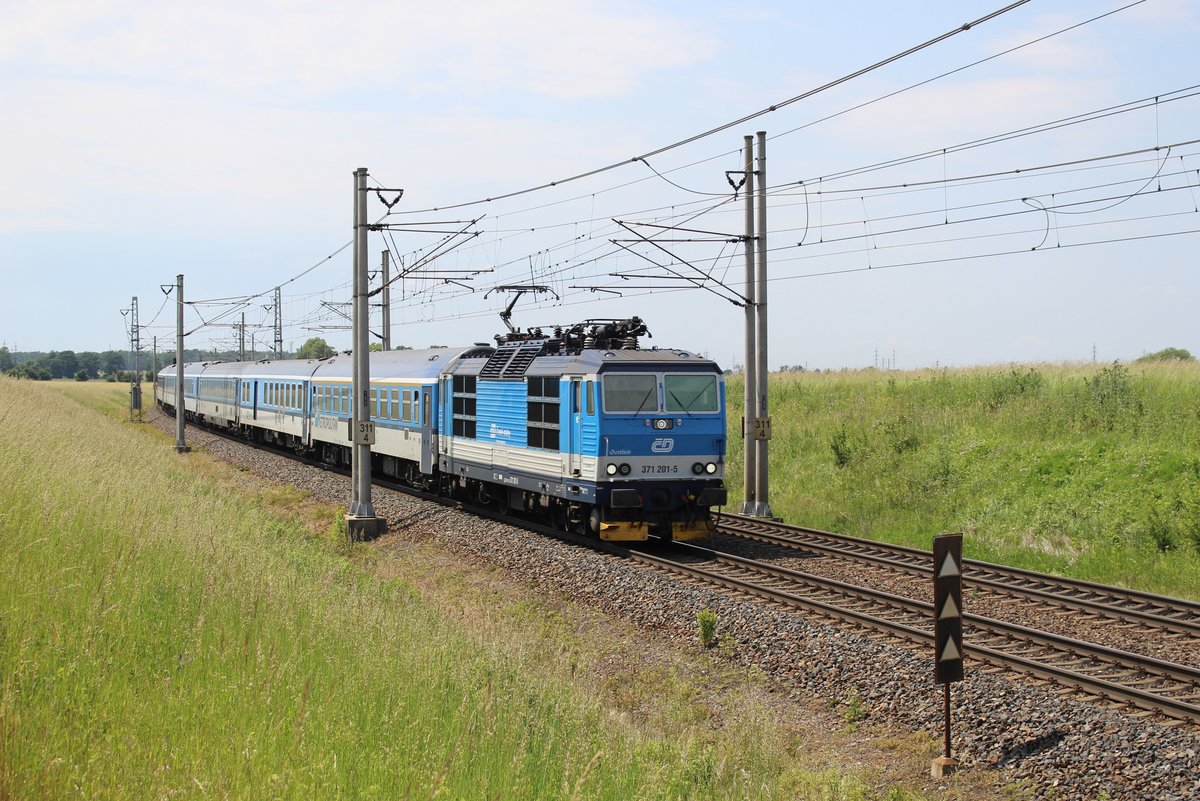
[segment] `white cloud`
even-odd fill
[[[609,96],[631,90],[648,71],[690,66],[706,58],[718,46],[702,25],[633,6],[574,0],[510,0],[500,3],[477,0],[449,0],[436,5],[376,0],[341,10],[313,2],[150,4],[130,2],[32,4],[12,11],[0,35],[0,61],[28,61],[52,72],[69,71],[110,79],[182,85],[197,90],[243,93],[278,92],[282,103],[299,97],[390,88],[415,95],[444,92],[454,96],[506,89],[565,98]]]
[[[570,113],[554,112],[554,99],[598,98],[630,91],[655,70],[677,68],[703,60],[714,45],[698,24],[629,6],[588,2],[450,0],[436,8],[412,2],[370,2],[344,12],[313,2],[210,3],[66,2],[13,7],[0,33],[0,64],[23,76],[0,86],[0,103],[10,111],[0,144],[19,157],[0,162],[0,230],[104,227],[105,221],[141,213],[138,196],[161,198],[155,214],[209,203],[218,217],[252,214],[254,202],[273,197],[330,197],[329,175],[345,178],[355,165],[403,165],[405,186],[446,188],[456,175],[463,195],[510,188],[524,163],[531,181],[640,148],[641,143],[604,119],[576,123]],[[521,94],[549,96],[537,110],[519,106]],[[546,145],[548,141],[572,141],[571,153]]]

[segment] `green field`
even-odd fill
[[[829,741],[810,747],[746,678],[699,648],[664,665],[648,658],[645,643],[612,621],[585,622],[526,591],[492,589],[430,545],[412,544],[400,559],[371,546],[348,546],[338,525],[342,511],[254,478],[199,453],[176,455],[170,437],[126,422],[124,387],[110,384],[41,383],[0,380],[0,799],[86,798],[623,799],[906,799],[920,797],[882,782],[870,767],[849,774],[828,770]],[[935,744],[921,737],[895,754],[905,776],[920,776]]]
[[[937,744],[927,737],[879,746],[895,753],[865,757],[853,723],[821,740],[782,721],[755,679],[699,648],[664,665],[647,658],[640,634],[502,584],[428,543],[410,543],[399,558],[375,546],[347,546],[339,526],[342,510],[250,476],[199,453],[176,455],[170,438],[149,427],[128,425],[124,385],[0,380],[0,748],[0,798],[603,798],[900,799],[922,797],[894,786],[898,776],[919,776]],[[772,375],[772,507],[791,522],[925,547],[936,532],[965,531],[970,556],[1200,598],[1200,367],[1178,364],[1020,367],[893,374],[872,371]],[[848,775],[833,769],[839,747],[854,747],[865,767]],[[735,436],[729,484],[740,494],[740,443]],[[731,421],[740,417],[740,384],[729,380]],[[998,798],[982,785],[946,797]]]
[[[1125,365],[1047,365],[891,373],[876,370],[774,374],[769,378],[773,439],[769,445],[772,512],[791,523],[927,548],[936,533],[963,531],[967,556],[1180,596],[1200,598],[1200,368],[1195,361]],[[728,378],[731,429],[730,508],[740,511],[742,495],[742,441],[737,434],[744,393],[739,375]]]

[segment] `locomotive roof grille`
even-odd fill
[[[479,374],[481,378],[517,379],[522,378],[536,357],[542,353],[547,341],[543,339],[501,343],[495,352],[491,355]]]

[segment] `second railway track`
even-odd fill
[[[1028,598],[1039,602],[1136,625],[1150,627],[1174,634],[1200,638],[1200,603],[980,561],[964,559],[963,584],[1011,596]],[[781,546],[892,569],[913,575],[930,576],[932,570],[929,551],[853,537],[824,531],[723,513],[718,522],[718,532]]]

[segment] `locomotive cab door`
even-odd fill
[[[581,377],[576,376],[569,379],[569,392],[567,430],[565,440],[565,448],[568,454],[567,463],[567,474],[572,477],[579,477],[582,469],[582,427],[583,423],[582,404],[582,381]]]

